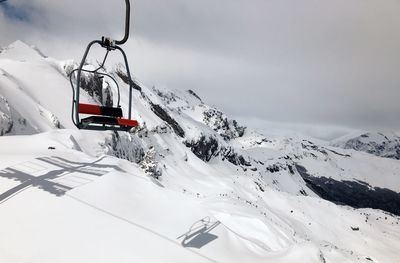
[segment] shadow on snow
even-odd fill
[[[183,238],[181,243],[183,247],[191,247],[199,249],[213,241],[219,237],[210,233],[214,229],[221,223],[218,221],[211,221],[210,217],[204,217],[206,218],[201,219],[193,224],[187,232],[177,238],[178,239]]]
[[[74,188],[61,183],[55,182],[54,180],[76,172],[93,176],[99,177],[109,172],[110,171],[104,169],[110,168],[119,171],[123,171],[117,166],[98,163],[104,159],[103,157],[93,162],[86,163],[84,162],[76,162],[58,157],[40,157],[35,159],[41,163],[48,164],[60,168],[58,169],[49,171],[45,174],[39,176],[35,176],[13,166],[0,171],[0,177],[14,180],[20,182],[20,184],[0,194],[0,203],[1,203],[30,187],[35,187],[54,195],[58,196],[62,196],[68,191]]]

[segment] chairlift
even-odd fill
[[[89,43],[84,54],[79,67],[71,72],[69,76],[73,92],[72,113],[72,120],[74,124],[78,129],[97,130],[131,131],[140,125],[137,120],[132,119],[132,91],[134,87],[134,83],[131,77],[127,57],[121,46],[127,41],[129,36],[130,16],[130,0],[125,0],[126,5],[125,28],[125,34],[123,40],[114,40],[108,37],[102,37],[101,40],[94,40]],[[80,92],[82,88],[82,74],[84,73],[93,74],[100,78],[106,77],[112,81],[117,89],[117,107],[92,104],[81,103],[80,98]],[[129,87],[129,100],[128,117],[124,118],[123,112],[120,103],[120,89],[116,80],[110,75],[106,73],[100,72],[100,69],[104,69],[104,65],[108,57],[109,53],[116,50],[120,51],[124,60]],[[90,50],[95,43],[106,50],[106,53],[100,66],[94,70],[83,69]],[[75,87],[73,77],[76,74],[76,82]]]

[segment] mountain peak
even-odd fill
[[[18,61],[33,60],[42,59],[46,56],[43,53],[34,46],[31,46],[20,40],[16,40],[16,41],[12,43],[5,48],[0,52],[0,58],[7,59],[20,60]]]

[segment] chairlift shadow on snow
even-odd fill
[[[52,165],[61,169],[51,170],[44,174],[39,176],[33,175],[21,168],[30,166],[21,164],[19,169],[18,165],[6,168],[0,171],[0,177],[9,179],[20,182],[20,184],[0,194],[0,204],[5,201],[30,187],[35,187],[47,192],[56,196],[62,196],[68,191],[74,188],[63,183],[56,182],[57,179],[61,179],[65,176],[76,172],[82,174],[99,177],[109,172],[107,169],[113,169],[119,171],[124,171],[116,165],[100,164],[98,163],[104,159],[103,157],[93,162],[86,163],[84,162],[75,162],[59,157],[40,157],[35,158],[36,162],[28,162],[31,166],[42,167],[46,170],[48,170],[48,166],[42,166],[43,163]],[[90,182],[91,180],[87,178],[77,178],[83,181]],[[84,183],[79,184],[83,185]]]
[[[194,223],[190,228],[189,231],[178,237],[177,239],[183,238],[181,243],[183,247],[190,247],[199,249],[213,241],[217,239],[219,236],[209,233],[214,229],[219,225],[220,225],[220,221],[211,221],[211,217],[207,216]]]

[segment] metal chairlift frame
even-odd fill
[[[125,32],[124,37],[120,40],[114,40],[104,36],[99,40],[95,40],[90,42],[87,47],[79,67],[70,73],[70,80],[73,91],[72,116],[72,120],[74,124],[78,129],[95,130],[104,130],[127,131],[131,130],[139,125],[137,121],[132,119],[132,92],[134,85],[130,72],[127,56],[124,51],[120,46],[124,44],[129,39],[130,21],[130,0],[125,0],[126,9],[125,24]],[[105,107],[96,105],[80,104],[80,98],[81,80],[82,72],[86,72],[109,77],[116,84],[118,91],[118,102],[117,108]],[[103,68],[108,56],[109,52],[117,50],[122,54],[124,61],[129,84],[129,100],[128,119],[122,119],[122,111],[120,107],[120,93],[119,86],[115,79],[111,76],[109,74],[98,72],[101,68]],[[101,65],[96,70],[87,70],[83,69],[90,50],[96,43],[107,50],[106,54]],[[89,114],[100,115],[100,117],[94,116],[81,119],[79,114]],[[76,88],[74,87],[72,77],[76,71]],[[109,113],[113,111],[113,115]],[[91,121],[93,120],[101,120],[99,121]]]

